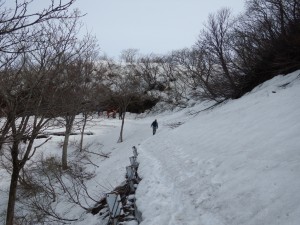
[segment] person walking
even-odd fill
[[[152,122],[151,126],[153,129],[153,135],[155,135],[156,131],[158,128],[158,123],[156,119]]]

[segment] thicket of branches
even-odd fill
[[[229,9],[222,9],[216,13],[210,15],[205,27],[200,33],[198,40],[192,48],[173,52],[168,58],[168,62],[172,62],[174,66],[174,71],[178,70],[181,81],[193,89],[200,89],[194,94],[204,99],[209,99],[220,101],[230,98],[238,98],[259,84],[279,74],[285,74],[300,68],[299,58],[300,54],[300,3],[296,0],[287,1],[277,0],[248,0],[246,3],[246,12],[242,15],[236,18],[232,17]]]
[[[30,162],[27,169],[22,170],[19,179],[20,187],[17,195],[18,199],[16,217],[17,221],[23,224],[47,224],[51,223],[60,224],[65,224],[79,219],[79,214],[77,218],[65,216],[61,211],[60,206],[63,202],[71,207],[76,205],[87,211],[89,211],[101,196],[101,192],[91,194],[87,185],[87,181],[91,179],[96,175],[92,172],[89,172],[84,169],[87,163],[86,158],[83,157],[84,154],[77,152],[80,154],[73,157],[73,161],[70,163],[68,172],[63,170],[59,159],[53,156],[43,157],[42,154],[34,160]]]
[[[300,68],[300,8],[300,2],[296,0],[285,1],[279,0],[252,0],[247,2],[247,10],[240,20],[236,27],[234,45],[236,54],[236,58],[239,63],[240,71],[247,75],[242,82],[242,88],[246,91],[250,90],[257,85],[279,74],[285,74]]]
[[[6,216],[6,225],[14,225],[15,206],[17,198],[17,191],[20,180],[20,173],[26,168],[26,164],[32,159],[39,145],[35,143],[36,137],[51,125],[50,121],[59,116],[66,118],[66,135],[70,130],[70,122],[78,112],[91,110],[94,104],[91,100],[94,93],[90,91],[93,85],[94,62],[97,58],[97,46],[93,37],[86,35],[82,40],[77,37],[80,27],[79,19],[81,15],[77,10],[71,11],[70,7],[75,0],[63,1],[51,0],[48,7],[38,12],[31,13],[27,10],[37,1],[24,1],[15,1],[12,8],[8,8],[5,1],[0,1],[0,105],[1,110],[0,145],[0,152],[3,164],[9,164],[9,171],[11,178]],[[67,146],[64,146],[61,165],[64,170],[68,169],[67,160]]]

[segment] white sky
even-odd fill
[[[141,54],[148,54],[152,53],[161,54],[165,54],[171,51],[187,47],[191,47],[195,42],[202,28],[210,13],[214,13],[223,7],[231,8],[234,16],[243,11],[245,0],[77,0],[73,6],[77,8],[83,13],[88,14],[82,19],[87,28],[83,31],[89,31],[97,37],[102,53],[106,53],[108,56],[117,58],[122,50],[130,48],[134,48],[139,49]],[[34,0],[29,9],[36,11],[50,4],[50,0]],[[10,0],[6,0],[6,6],[14,7],[14,1]],[[66,0],[61,1],[66,3]]]
[[[75,6],[79,8],[82,12],[87,14],[83,20],[86,24],[88,30],[95,34],[99,42],[101,50],[109,56],[118,57],[121,51],[125,49],[132,48],[139,49],[141,54],[148,54],[152,52],[158,54],[164,54],[174,50],[190,46],[194,44],[201,29],[209,14],[217,11],[223,7],[228,7],[233,10],[233,14],[237,14],[243,10],[244,0],[211,0],[207,1],[195,0],[87,0],[77,0]]]

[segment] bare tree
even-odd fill
[[[227,98],[235,98],[240,96],[240,93],[237,80],[232,72],[231,68],[231,64],[233,56],[232,53],[231,41],[234,25],[235,20],[231,19],[231,14],[229,9],[224,8],[219,11],[215,14],[210,15],[205,29],[201,33],[198,41],[196,45],[201,49],[206,48],[208,54],[210,54],[210,58],[214,60],[215,78],[215,83],[220,82],[223,84],[218,84],[218,88],[223,88],[223,95]]]
[[[26,42],[31,39],[39,35],[41,31],[38,29],[30,29],[30,32],[28,29],[37,24],[40,24],[46,21],[55,20],[59,18],[63,18],[66,19],[71,18],[75,15],[70,14],[68,11],[70,7],[76,0],[69,0],[64,2],[56,0],[52,0],[47,8],[45,8],[38,12],[30,12],[29,9],[33,4],[37,4],[35,0],[26,0],[22,1],[18,0],[14,1],[14,3],[9,5],[5,0],[0,0],[0,47],[1,45],[0,51],[7,53],[16,53],[24,51],[24,46],[20,45],[20,42]]]
[[[5,109],[3,110],[7,119],[7,124],[9,123],[10,128],[6,134],[2,134],[2,140],[7,143],[5,147],[9,150],[12,164],[12,170],[8,204],[7,211],[7,224],[13,224],[14,209],[16,198],[16,192],[18,179],[20,170],[24,167],[27,161],[31,158],[35,151],[33,152],[34,140],[42,129],[46,126],[51,117],[46,117],[46,110],[50,105],[46,106],[44,105],[46,97],[49,93],[50,86],[48,82],[42,84],[41,77],[45,75],[31,69],[31,65],[27,65],[24,58],[21,63],[21,69],[11,68],[11,73],[7,73],[8,77],[13,79],[1,85],[3,97],[5,105]],[[21,148],[21,143],[26,141],[26,148]],[[5,86],[7,86],[12,89],[6,89]],[[19,86],[15,81],[17,78]]]
[[[246,6],[246,13],[240,19],[234,33],[234,50],[237,56],[235,61],[238,62],[238,69],[243,76],[241,81],[242,87],[244,92],[249,91],[257,85],[267,80],[280,73],[285,74],[300,68],[299,61],[299,48],[300,50],[299,39],[300,3],[296,0],[287,1],[277,0],[248,0]]]
[[[66,11],[74,1],[68,1],[65,5],[60,2],[52,1],[52,5],[48,8],[36,13],[31,14],[27,12],[27,8],[31,1],[25,1],[21,3],[16,1],[15,9],[7,9],[2,1],[1,6],[2,11],[0,20],[1,52],[1,77],[0,81],[1,89],[1,110],[5,120],[4,125],[1,130],[1,140],[2,152],[4,147],[9,150],[12,167],[11,181],[7,211],[7,215],[6,224],[12,225],[14,220],[14,212],[19,174],[24,167],[26,163],[34,154],[34,141],[38,134],[47,124],[51,117],[54,108],[53,96],[57,93],[54,85],[59,69],[59,65],[61,52],[54,51],[58,44],[66,43],[63,37],[57,43],[49,37],[52,30],[50,20],[77,18],[79,14],[70,14]],[[20,148],[21,143],[27,141],[25,148]],[[42,29],[46,27],[50,29]]]
[[[136,74],[139,75],[147,86],[145,88],[150,89],[148,90],[159,89],[164,89],[159,86],[162,85],[158,80],[158,76],[159,77],[161,73],[160,69],[160,64],[155,61],[156,57],[154,55],[150,55],[148,56],[144,56],[140,58],[139,59],[137,63]]]
[[[124,61],[125,63],[132,64],[136,62],[138,55],[139,50],[137,49],[129,48],[131,49],[126,49],[122,51],[120,57],[121,61]]]
[[[129,104],[133,102],[136,96],[137,96],[141,93],[140,91],[140,87],[139,85],[140,83],[136,77],[131,76],[128,74],[123,77],[120,77],[119,81],[116,83],[115,90],[114,89],[112,93],[113,93],[112,96],[114,100],[118,105],[122,113],[122,118],[121,116],[122,121],[119,139],[118,138],[118,142],[123,142],[123,135],[124,125],[127,108]]]
[[[123,131],[126,114],[127,109],[129,105],[135,101],[137,96],[139,96],[141,92],[141,81],[140,77],[135,75],[134,72],[135,67],[133,64],[127,65],[118,64],[112,61],[107,61],[106,64],[107,68],[105,78],[103,82],[104,86],[102,86],[102,92],[103,100],[102,105],[104,108],[112,105],[117,108],[122,115],[121,119],[122,119],[120,134],[118,142],[123,142]]]
[[[196,90],[200,93],[196,93],[193,95],[199,96],[203,99],[208,99],[218,101],[222,99],[217,90],[214,89],[213,84],[213,66],[214,66],[212,58],[211,60],[211,55],[206,49],[205,45],[200,46],[198,41],[197,47],[190,49],[185,49],[178,51],[174,52],[172,56],[175,63],[176,63],[175,70],[177,70],[180,75],[178,79],[183,83],[187,85],[188,89],[192,90]]]
[[[83,113],[84,117],[84,125],[82,135],[83,135],[86,122],[88,114],[91,112],[93,103],[92,95],[90,95],[91,89],[92,87],[91,82],[92,82],[91,78],[93,71],[93,66],[91,61],[83,61],[82,59],[83,55],[78,55],[79,58],[70,64],[65,66],[65,74],[66,78],[63,85],[60,90],[61,94],[58,100],[61,113],[61,115],[64,119],[65,135],[62,154],[62,168],[67,169],[68,167],[67,156],[69,139],[75,120],[77,114]],[[88,49],[94,51],[95,47],[92,43],[88,43],[92,45]],[[82,148],[83,137],[81,139],[81,146]],[[87,51],[86,47],[83,51]]]

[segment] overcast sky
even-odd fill
[[[207,19],[209,14],[216,12],[223,7],[231,8],[235,15],[243,11],[244,4],[244,0],[77,0],[75,6],[79,8],[82,12],[87,14],[83,20],[89,31],[96,35],[102,52],[112,57],[118,57],[121,51],[125,49],[132,48],[139,49],[141,54],[147,54],[151,53],[162,54],[167,53],[174,50],[192,46],[195,42],[204,23]]]
[[[177,50],[186,47],[191,47],[195,42],[202,28],[210,13],[214,13],[223,7],[229,7],[235,16],[244,10],[244,0],[76,0],[74,6],[87,15],[82,19],[86,29],[97,37],[101,51],[111,57],[118,58],[122,50],[132,48],[139,49],[141,54],[148,54],[152,53],[159,54],[165,54],[173,50]],[[33,11],[49,6],[50,0],[35,0],[31,5]],[[14,6],[14,0],[6,0],[7,6]]]

